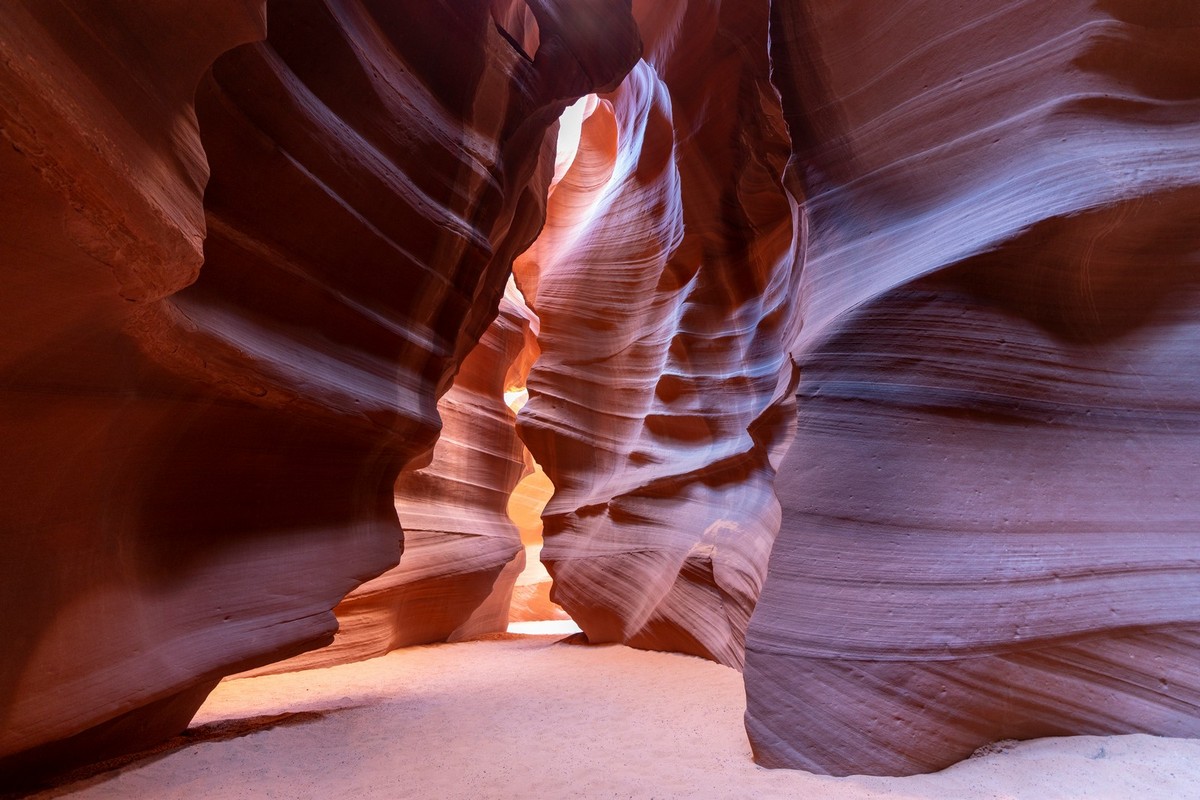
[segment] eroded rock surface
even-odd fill
[[[536,59],[499,27],[513,3],[283,0],[268,6],[269,40],[265,35],[263,8],[253,3],[44,3],[7,2],[0,13],[3,202],[0,427],[5,453],[0,481],[5,656],[0,661],[0,758],[8,771],[134,748],[178,731],[220,676],[326,644],[337,625],[331,609],[347,592],[398,562],[402,534],[392,502],[397,472],[427,454],[438,432],[436,401],[496,313],[512,258],[532,241],[542,224],[553,161],[552,127],[563,109],[582,94],[614,87],[636,59],[640,47],[627,2],[533,2]]]
[[[655,2],[634,4],[646,55],[617,90],[589,105],[574,158],[551,196],[546,229],[516,266],[518,282],[540,319],[540,356],[529,377],[530,400],[519,416],[520,433],[556,489],[544,513],[545,545],[541,556],[554,578],[553,596],[592,639],[691,653],[740,666],[745,626],[761,584],[779,512],[772,490],[773,462],[786,444],[793,418],[793,367],[785,351],[792,332],[800,237],[796,202],[781,182],[789,150],[777,98],[768,80],[766,3]]]
[[[804,326],[795,351],[801,372],[799,430],[777,481],[784,521],[746,643],[747,726],[758,762],[836,774],[905,774],[941,769],[995,739],[1086,733],[1200,735],[1200,495],[1200,382],[1193,358],[1200,347],[1200,80],[1200,8],[1188,2],[909,3],[902,14],[884,3],[776,3],[772,28],[774,62],[810,211],[812,237],[800,294]]]
[[[15,0],[0,6],[0,442],[0,638],[0,772],[135,749],[179,730],[219,677],[336,644],[285,667],[312,666],[500,628],[531,527],[505,517],[512,490],[538,459],[553,487],[542,550],[560,602],[593,640],[688,652],[746,668],[748,732],[759,762],[829,773],[905,774],[942,768],[995,739],[1131,731],[1200,736],[1200,499],[1200,382],[1196,369],[1200,212],[1200,9],[1186,0],[1000,0],[996,3],[628,0],[314,0],[173,2]],[[504,391],[527,384],[529,397],[516,438]],[[510,263],[533,242],[515,269],[534,316],[504,291]],[[556,149],[556,118],[584,95]],[[524,605],[552,608],[534,588]]]
[[[405,535],[401,563],[353,591],[333,609],[339,625],[332,644],[256,671],[264,673],[319,667],[377,656],[403,646],[458,640],[506,630],[513,588],[525,562],[521,533],[506,512],[511,492],[530,469],[525,460],[527,451],[515,433],[515,414],[504,401],[505,387],[524,380],[526,350],[535,345],[530,313],[511,281],[499,305],[499,313],[477,345],[464,360],[451,388],[437,403],[443,426],[428,465],[401,473],[395,484],[395,508]]]

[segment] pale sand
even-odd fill
[[[1200,798],[1200,740],[1163,739],[1146,736],[1084,737],[1031,741],[964,762],[939,774],[902,779],[821,777],[801,772],[765,770],[753,765],[742,724],[744,697],[738,672],[692,657],[639,651],[620,646],[589,647],[556,643],[554,637],[509,637],[495,640],[407,649],[370,661],[326,669],[224,682],[195,719],[206,740],[42,795],[78,798],[454,798],[698,797],[703,798],[936,798],[947,800],[974,798]],[[282,721],[248,718],[299,713]]]

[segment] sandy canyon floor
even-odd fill
[[[1200,741],[1145,736],[1081,737],[1003,744],[938,774],[900,779],[857,777],[835,779],[798,772],[765,770],[753,764],[742,724],[744,697],[738,672],[700,659],[612,646],[589,647],[561,643],[558,637],[509,635],[483,641],[406,649],[367,662],[290,674],[226,681],[212,695],[186,734],[155,754],[37,795],[78,798],[466,798],[783,798],[834,800],[869,798],[1138,798],[1200,798]]]

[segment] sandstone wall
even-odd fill
[[[771,50],[810,214],[812,236],[799,298],[805,326],[793,350],[800,368],[798,433],[776,483],[784,519],[746,645],[747,726],[759,763],[833,773],[904,774],[941,769],[996,739],[1086,733],[1200,734],[1200,494],[1200,382],[1193,357],[1200,347],[1200,239],[1200,9],[1189,3],[1106,0],[1099,2],[908,3],[775,3]]]
[[[781,182],[789,151],[777,97],[768,80],[767,3],[655,2],[634,4],[646,56],[614,92],[601,95],[585,120],[575,157],[551,196],[546,229],[515,267],[518,282],[540,319],[540,356],[529,376],[530,401],[519,415],[520,434],[556,489],[544,513],[545,541],[542,557],[554,578],[553,596],[592,640],[691,653],[739,667],[745,627],[758,592],[780,513],[772,489],[775,463],[791,433],[794,368],[785,351],[795,323],[794,305],[801,238],[797,202]]]
[[[400,469],[425,457],[438,432],[437,399],[496,313],[511,262],[538,234],[553,166],[552,128],[563,108],[585,93],[614,86],[636,59],[640,46],[627,3],[602,0],[530,3],[539,39],[535,60],[497,27],[505,9],[484,2],[285,0],[268,4],[267,31],[261,4],[90,2],[70,4],[8,2],[0,12],[4,200],[0,432],[6,447],[0,482],[5,657],[0,664],[0,756],[9,771],[134,748],[178,731],[219,677],[326,644],[337,625],[331,609],[347,592],[398,562],[402,533],[393,504],[393,484]]]

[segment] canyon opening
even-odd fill
[[[49,797],[920,797],[1191,797],[1200,783],[1200,296],[1200,4],[1178,0],[907,0],[213,0],[203,3],[13,0],[0,8],[0,603],[0,793]]]

